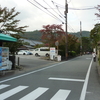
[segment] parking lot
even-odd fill
[[[57,63],[59,62],[49,60],[45,57],[36,57],[33,55],[16,55],[16,65],[18,65],[18,58],[19,60],[19,67],[20,65],[22,69],[21,72],[24,72],[33,70],[45,67],[53,64]]]
[[[39,60],[43,60],[45,59],[41,59],[45,57],[38,57],[40,56],[36,57],[35,55],[16,55],[16,60],[19,56],[19,58],[30,59]]]
[[[5,71],[5,75],[4,73],[3,77],[1,75],[3,74],[0,75],[2,78],[8,76],[8,75],[12,75],[25,73],[31,71],[43,68],[44,67],[46,67],[52,65],[56,63],[57,63],[59,62],[48,60],[48,58],[46,57],[41,56],[43,57],[37,57],[33,55],[16,55],[16,60],[15,58],[16,63],[15,61],[16,66],[15,70],[11,70]],[[19,60],[19,66],[18,63],[18,58]]]

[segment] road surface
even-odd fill
[[[87,92],[89,76],[90,76],[91,69],[93,61],[91,55],[87,55],[83,56],[77,57],[76,58],[66,61],[60,62],[50,65],[46,65],[45,67],[39,68],[36,70],[26,72],[26,73],[13,76],[12,77],[10,76],[5,79],[1,78],[0,81],[0,100],[85,100]],[[37,66],[39,66],[38,63]]]

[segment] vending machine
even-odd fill
[[[0,71],[5,70],[10,70],[12,66],[11,61],[9,61],[9,48],[7,47],[0,47]]]

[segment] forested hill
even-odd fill
[[[90,32],[88,31],[82,31],[82,37],[90,37]],[[70,33],[68,34],[72,34],[76,36],[76,37],[80,37],[80,32],[76,32],[78,33]]]
[[[24,34],[20,34],[23,38],[31,40],[41,41],[41,39],[42,33],[40,31],[36,30],[35,31],[25,32]],[[88,31],[82,31],[82,37],[90,37],[90,32]],[[71,34],[77,36],[75,37],[80,37],[80,32],[74,33],[69,32],[68,34]]]
[[[20,34],[23,38],[31,40],[41,41],[41,39],[42,33],[40,31],[36,30],[34,31],[29,31],[28,33],[28,31],[23,34]]]

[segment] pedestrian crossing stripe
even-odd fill
[[[0,90],[10,86],[10,85],[3,84],[1,85],[0,86]]]
[[[0,100],[3,100],[19,92],[27,88],[29,86],[19,86],[17,87],[12,89],[1,94],[0,95]]]
[[[35,100],[36,99],[49,89],[50,88],[46,88],[40,87],[38,88],[27,95],[20,99],[18,100]]]
[[[50,89],[48,88],[42,87],[38,87],[38,88],[29,93],[18,100],[35,100],[43,94],[48,90]],[[0,95],[0,100],[4,100],[14,95],[23,90],[24,90],[30,86],[18,86],[16,87],[1,94]],[[72,90],[69,90],[59,89],[53,97],[52,96],[50,100],[66,100],[68,97],[71,91]],[[11,85],[2,84],[1,86],[0,84],[0,89],[3,89],[10,86]]]
[[[66,100],[66,99],[70,93],[72,91],[70,90],[65,90],[61,89],[49,100]]]

